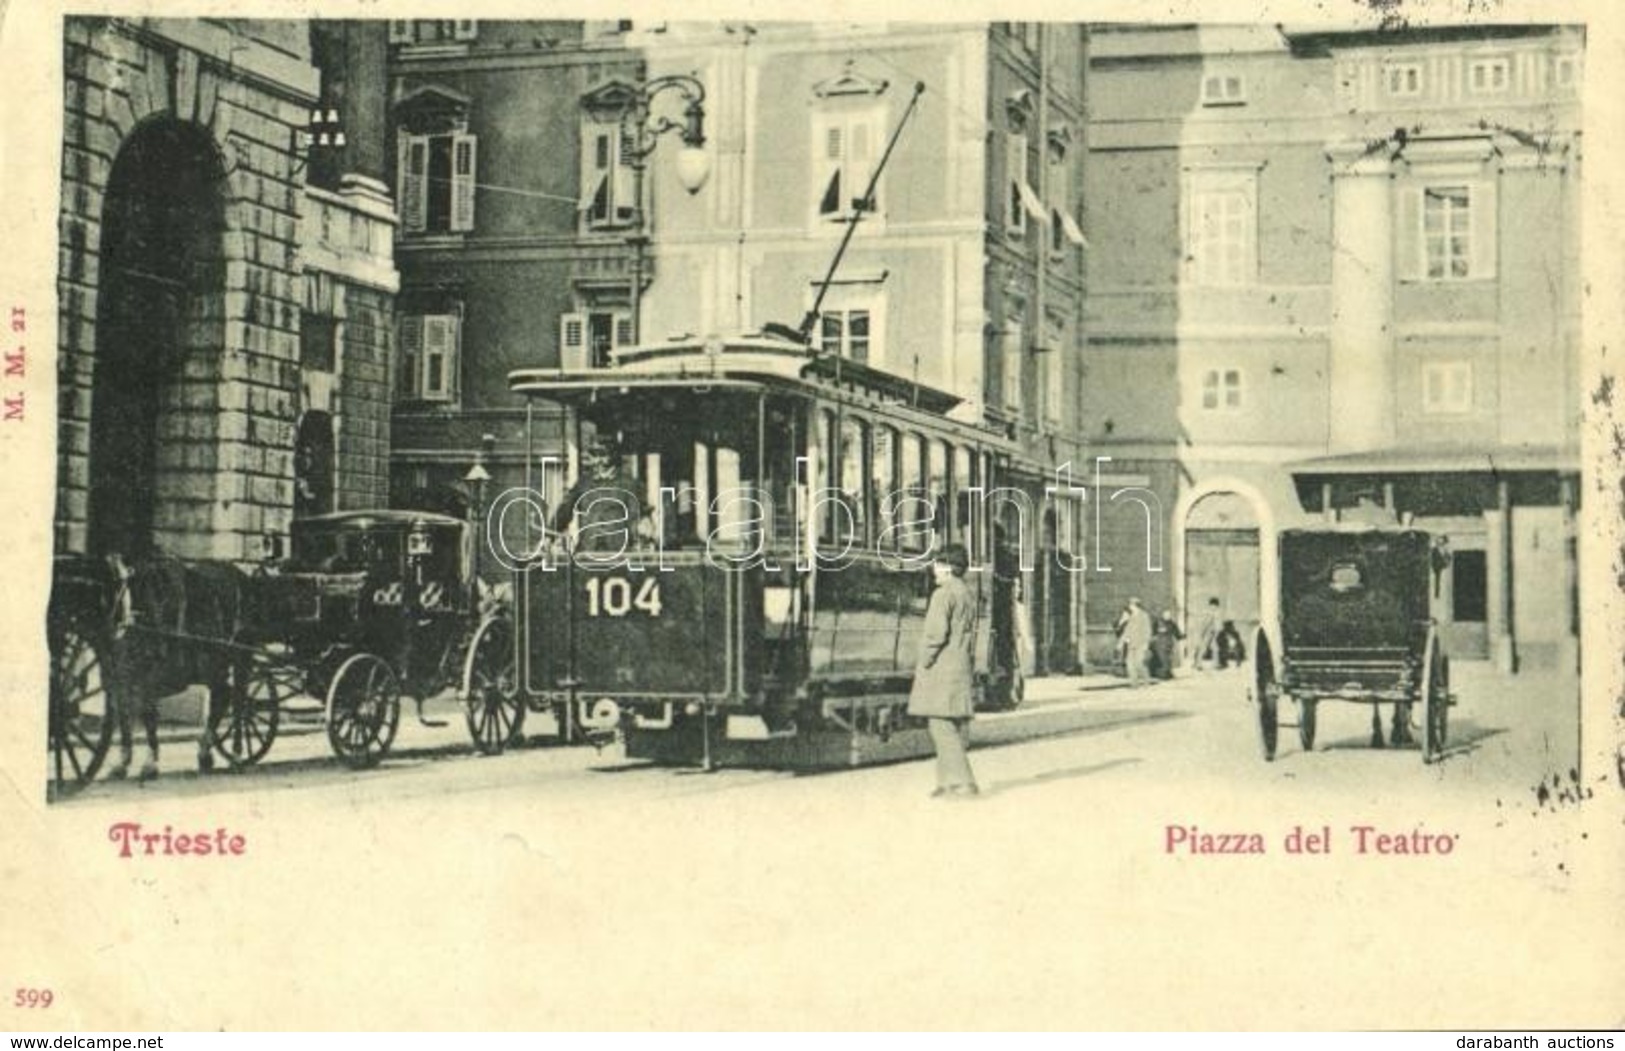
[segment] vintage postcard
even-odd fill
[[[1621,82],[1625,21],[1608,4],[1409,0],[864,8],[849,4],[52,3],[2,5],[0,456],[7,484],[0,815],[0,1028],[19,1030],[1553,1030],[1618,1028],[1625,1019],[1617,962],[1625,920],[1625,689],[1622,685]]]

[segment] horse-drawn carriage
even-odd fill
[[[1372,743],[1380,747],[1384,743],[1378,705],[1395,705],[1389,744],[1413,744],[1409,725],[1414,705],[1421,706],[1421,751],[1425,763],[1442,755],[1451,703],[1448,662],[1428,603],[1435,548],[1428,533],[1413,529],[1345,526],[1282,531],[1279,540],[1280,600],[1278,632],[1261,625],[1254,640],[1253,693],[1258,708],[1265,759],[1275,758],[1280,702],[1287,697],[1297,702],[1299,739],[1305,751],[1314,749],[1318,701],[1346,700],[1372,704]]]
[[[473,567],[473,528],[459,519],[412,511],[357,511],[296,520],[288,556],[249,572],[228,563],[153,559],[126,566],[121,558],[64,557],[57,560],[49,613],[51,777],[58,791],[93,780],[111,748],[114,724],[120,727],[123,751],[110,776],[122,776],[130,760],[130,724],[136,712],[144,721],[151,753],[141,776],[156,775],[158,699],[195,684],[207,687],[209,698],[198,739],[199,768],[210,769],[218,757],[234,769],[253,765],[269,751],[286,711],[319,712],[334,754],[354,768],[373,766],[389,751],[398,727],[402,692],[413,694],[421,717],[423,700],[452,685],[462,685],[472,734],[483,751],[501,747],[511,730],[493,699],[501,694],[512,634],[500,609],[485,610]]]

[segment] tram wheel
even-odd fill
[[[376,765],[388,751],[398,725],[400,708],[400,687],[398,678],[388,662],[371,652],[351,655],[340,665],[329,686],[327,700],[327,725],[329,741],[336,755],[353,769],[364,769]]]
[[[519,687],[516,655],[512,622],[506,618],[494,618],[481,625],[470,644],[465,658],[462,690],[471,738],[476,749],[486,755],[500,754],[507,746],[520,741],[526,711]]]
[[[1299,721],[1298,726],[1301,746],[1305,752],[1313,751],[1316,734],[1317,704],[1316,700],[1301,700],[1299,704]]]
[[[111,743],[115,709],[101,649],[90,636],[69,624],[50,630],[49,712],[48,752],[51,758],[52,790],[58,794],[76,789],[93,780],[106,756]]]

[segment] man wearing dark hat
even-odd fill
[[[909,715],[926,717],[936,754],[937,786],[934,797],[965,798],[977,795],[979,790],[967,756],[973,705],[974,634],[978,602],[963,579],[969,565],[966,549],[957,544],[944,547],[932,565],[935,582],[921,635],[920,647],[908,708]]]

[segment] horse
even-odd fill
[[[241,635],[245,619],[245,573],[229,563],[187,563],[163,556],[130,564],[117,554],[106,556],[118,583],[114,599],[110,669],[116,685],[115,707],[121,755],[107,775],[112,779],[126,778],[133,759],[132,721],[139,715],[145,731],[148,755],[138,774],[142,782],[159,775],[158,713],[160,699],[197,683],[206,686],[210,699],[196,740],[200,772],[212,770],[214,718],[230,700],[234,668],[241,661],[230,645]]]

